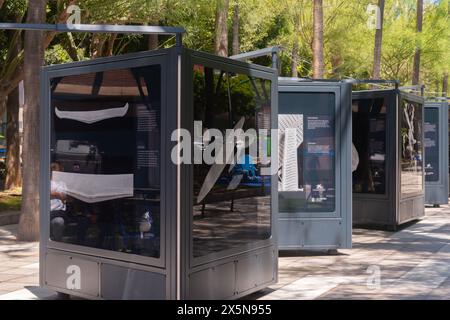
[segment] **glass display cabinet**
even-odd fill
[[[276,195],[276,169],[276,144],[271,143],[271,129],[277,129],[277,70],[190,50],[176,45],[172,48],[46,67],[42,70],[41,133],[41,285],[61,293],[92,299],[237,299],[277,282],[278,254],[275,229]],[[237,136],[225,142],[219,139],[231,130],[258,131],[258,153],[254,156],[245,137]],[[226,161],[217,161],[226,148]],[[213,157],[213,161],[206,161],[207,154]]]
[[[424,99],[416,95],[400,91],[397,86],[391,89],[378,89],[354,91],[352,95],[352,101],[353,143],[357,153],[358,161],[356,169],[353,173],[353,221],[356,226],[394,230],[400,225],[424,216],[424,202],[425,198],[424,181]],[[371,83],[384,83],[384,81],[372,81]]]
[[[279,94],[278,125],[279,129],[278,142],[279,146],[278,159],[278,241],[280,250],[332,250],[351,247],[352,231],[351,182],[352,147],[351,142],[351,84],[346,82],[330,81],[316,81],[284,78],[280,78],[278,90]]]
[[[449,116],[447,99],[431,99],[427,100],[424,106],[425,110],[424,137],[425,155],[425,203],[431,205],[437,206],[443,204],[448,204],[449,184],[449,177],[447,173],[449,163],[448,156],[448,118]]]

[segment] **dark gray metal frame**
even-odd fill
[[[335,131],[336,139],[336,206],[334,212],[318,212],[310,213],[300,212],[293,214],[279,212],[277,217],[279,232],[278,240],[279,244],[279,250],[326,250],[352,248],[352,205],[351,194],[352,190],[351,177],[352,172],[351,167],[352,134],[351,111],[351,84],[344,81],[312,81],[283,79],[279,81],[278,91],[280,95],[284,92],[309,93],[334,93],[336,97],[335,109],[336,125]]]
[[[449,178],[448,171],[449,161],[448,157],[449,151],[448,131],[449,129],[448,125],[449,107],[448,102],[443,99],[441,100],[435,99],[426,101],[424,106],[426,114],[427,109],[439,109],[439,143],[438,147],[439,153],[439,177],[438,181],[425,181],[425,203],[433,205],[448,204],[449,192]]]
[[[7,30],[18,30],[41,31],[48,31],[61,33],[64,32],[77,32],[100,33],[109,33],[132,34],[147,34],[170,35],[176,35],[176,46],[182,46],[182,34],[186,31],[182,28],[178,27],[154,26],[124,25],[104,25],[82,24],[39,24],[17,23],[0,23],[0,29]]]
[[[272,46],[274,47],[270,47],[253,51],[239,54],[232,56],[228,58],[241,61],[245,61],[253,59],[259,57],[270,55],[272,59],[272,68],[278,69],[278,60],[279,52],[283,49],[279,46]]]
[[[202,257],[194,258],[192,255],[193,251],[192,234],[192,219],[193,197],[192,188],[187,189],[181,201],[182,233],[182,239],[190,239],[185,242],[184,254],[182,258],[182,273],[186,274],[183,286],[183,295],[192,299],[200,299],[209,298],[218,299],[226,297],[239,298],[259,290],[277,281],[278,259],[276,219],[274,213],[278,207],[276,183],[276,175],[272,175],[271,180],[271,213],[272,235],[270,239],[255,242],[242,247],[228,250]],[[192,91],[193,65],[200,64],[221,70],[249,75],[272,81],[271,94],[271,127],[276,130],[278,126],[276,119],[278,108],[278,98],[277,91],[278,81],[276,69],[264,67],[257,65],[215,56],[208,54],[185,49],[186,53],[184,57],[184,75],[182,97],[182,110],[192,110],[193,101],[190,95]],[[180,186],[193,186],[193,166],[181,166],[181,180]],[[189,113],[181,116],[181,127],[193,132],[193,114]],[[277,153],[277,145],[272,144],[272,155]],[[276,156],[271,158],[272,166],[277,164]]]
[[[276,239],[277,233],[274,213],[277,209],[276,177],[272,175],[272,219],[272,238],[198,259],[192,258],[192,165],[177,166],[170,161],[170,151],[176,144],[167,140],[175,129],[184,128],[193,132],[192,95],[192,64],[199,63],[231,72],[242,73],[267,79],[272,81],[272,128],[277,129],[277,70],[185,49],[178,46],[173,48],[47,67],[42,70],[41,95],[41,174],[40,197],[41,201],[40,284],[56,291],[91,299],[125,298],[182,299],[220,299],[239,298],[259,290],[277,281],[278,255]],[[157,259],[49,241],[50,175],[49,169],[50,153],[50,95],[49,80],[54,77],[148,65],[162,64],[163,90],[161,122],[161,163],[168,165],[161,167],[161,209],[163,220],[161,224],[161,257]],[[78,265],[97,272],[91,272],[86,276],[87,289],[79,291],[67,290],[60,270],[66,268],[70,261],[77,261]],[[154,288],[141,296],[139,292],[151,280]],[[272,154],[277,154],[277,145],[272,143]],[[273,156],[272,165],[276,166],[277,159]],[[132,290],[128,292],[124,286],[132,286]],[[124,283],[114,280],[121,278]]]
[[[400,121],[400,103],[401,99],[424,104],[424,98],[408,93],[402,92],[397,89],[386,89],[382,90],[370,90],[354,91],[352,95],[352,100],[359,99],[387,98],[386,149],[386,193],[382,195],[374,194],[353,193],[353,222],[354,226],[395,230],[401,225],[410,221],[419,219],[425,215],[424,209],[425,191],[420,192],[412,196],[404,197],[401,194],[401,187],[400,148],[401,138],[399,133]],[[387,83],[381,79],[378,83]],[[373,83],[371,80],[364,83]],[[396,84],[394,81],[389,83]]]

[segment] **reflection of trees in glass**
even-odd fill
[[[225,135],[227,129],[232,129],[240,119],[244,118],[245,120],[243,129],[270,129],[271,83],[267,80],[258,78],[254,78],[247,75],[232,73],[210,68],[200,65],[194,65],[193,71],[194,89],[194,113],[196,121],[203,121],[203,129],[218,129]],[[195,170],[199,176],[206,177],[210,166],[203,164],[195,166]],[[258,171],[260,167],[259,156],[256,160]],[[268,130],[267,147],[269,147],[269,137],[270,133]],[[202,179],[197,179],[196,183],[202,182]],[[243,152],[248,155],[248,149]],[[217,186],[212,189],[217,189]]]
[[[406,151],[406,147],[408,139],[408,129],[404,128],[401,128],[400,131],[402,142],[402,150],[403,158],[407,158]]]
[[[261,176],[261,160],[250,157],[248,147],[240,157],[246,162],[234,166],[202,163],[193,165],[194,202],[193,211],[193,241],[194,257],[205,256],[211,253],[221,251],[256,241],[270,238],[270,177]],[[216,129],[225,134],[227,129],[238,127],[244,129],[270,129],[271,99],[270,100],[271,84],[269,80],[253,78],[243,74],[237,74],[205,67],[201,65],[195,65],[193,70],[194,92],[194,121],[203,121],[203,130]],[[209,186],[207,192],[203,192],[205,185]]]
[[[407,194],[423,190],[423,170],[422,161],[423,148],[422,139],[422,105],[404,100],[401,103],[400,115],[401,119],[401,126],[400,131],[401,139],[401,165],[402,175],[401,177],[402,193]]]
[[[408,159],[410,161],[414,161],[416,153],[415,146],[417,142],[415,138],[415,134],[414,125],[416,121],[415,116],[415,109],[414,105],[405,102],[402,106],[403,114],[403,119],[407,126],[407,128],[402,128],[403,153],[404,159]]]
[[[195,66],[194,71],[194,110],[195,114],[204,114],[203,125],[206,128],[221,128],[220,124],[224,124],[223,121],[227,123],[226,128],[232,128],[233,124],[242,117],[254,116],[256,110],[270,105],[270,81],[262,79],[257,79],[244,75],[233,74],[201,66]],[[231,109],[231,101],[234,103]],[[233,113],[226,116],[227,113]]]

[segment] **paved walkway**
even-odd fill
[[[354,230],[354,248],[350,250],[340,250],[337,255],[327,255],[323,253],[300,253],[280,256],[279,283],[249,297],[251,299],[431,299],[450,299],[450,206],[444,206],[440,208],[426,208],[426,218],[396,233],[358,229]],[[54,293],[38,288],[38,243],[17,243],[14,236],[15,226],[0,227],[0,299],[55,299]]]
[[[38,286],[39,278],[38,247],[38,243],[25,243],[17,242],[15,236],[17,225],[9,225],[5,226],[0,226],[0,299],[5,294],[30,287],[30,288]]]

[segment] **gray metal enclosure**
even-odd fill
[[[448,168],[449,164],[448,155],[449,151],[448,130],[448,118],[449,114],[447,101],[431,100],[426,102],[424,107],[425,111],[425,125],[424,130],[425,138],[424,142],[425,148],[425,203],[432,205],[448,204],[449,184]]]
[[[278,220],[278,241],[280,250],[308,250],[351,248],[352,240],[351,167],[352,152],[351,139],[352,126],[351,119],[351,84],[346,82],[314,81],[287,79],[279,79],[279,111],[278,116],[279,136],[278,199],[279,203]]]
[[[357,169],[353,173],[353,223],[357,226],[395,230],[402,224],[423,217],[425,196],[424,185],[424,173],[423,158],[424,154],[423,111],[424,99],[418,96],[402,92],[396,89],[386,90],[353,91],[353,104],[352,108],[353,122],[353,143],[358,153],[359,163]]]
[[[42,285],[58,292],[91,299],[237,299],[277,282],[278,252],[276,240],[277,184],[276,175],[264,175],[262,170],[277,166],[276,144],[271,142],[270,129],[277,129],[278,81],[276,70],[186,49],[181,47],[47,67],[42,70],[41,107],[41,206],[40,281]],[[260,142],[261,150],[267,152],[270,161],[262,162],[263,157],[252,158],[244,146],[243,162],[233,166],[205,162],[202,157],[211,141],[204,137],[205,129],[216,129],[218,133],[233,129],[257,129],[265,133]],[[188,134],[195,139],[188,141]]]

